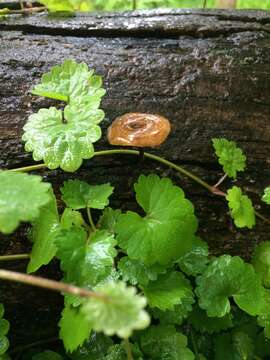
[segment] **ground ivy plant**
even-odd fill
[[[102,86],[102,79],[85,65],[67,59],[63,64],[53,67],[33,89],[32,94],[66,102],[64,108],[51,107],[30,115],[24,127],[23,139],[26,151],[32,152],[34,160],[44,162],[23,168],[0,171],[0,231],[4,234],[12,234],[22,222],[31,224],[30,238],[33,243],[26,274],[0,269],[0,278],[60,291],[64,297],[64,306],[59,323],[59,337],[62,341],[62,348],[47,343],[43,352],[30,345],[21,358],[36,360],[85,360],[89,359],[110,360],[134,359],[139,360],[268,359],[270,354],[270,241],[264,241],[255,248],[251,263],[246,262],[238,256],[224,254],[218,257],[210,256],[207,243],[198,236],[198,222],[192,202],[187,199],[183,190],[168,178],[161,178],[158,174],[142,175],[135,181],[134,188],[138,212],[110,208],[110,198],[115,188],[110,183],[94,184],[75,179],[65,181],[60,188],[61,197],[56,200],[55,189],[40,176],[26,173],[43,168],[58,169],[73,173],[80,168],[84,159],[115,154],[140,155],[137,150],[113,149],[96,152],[93,145],[101,136],[100,123],[105,116],[99,105],[105,92]],[[246,157],[233,141],[218,138],[212,140],[214,151],[225,175],[213,186],[178,165],[158,156],[146,152],[144,156],[172,168],[193,180],[215,195],[223,196],[235,226],[239,228],[253,228],[257,219],[268,221],[263,215],[255,211],[251,199],[235,184],[224,193],[219,187],[226,176],[234,180],[246,167]],[[63,276],[61,283],[31,275],[54,258],[58,258]],[[10,325],[3,318],[3,305],[0,309],[0,359],[18,359],[15,348],[8,353],[8,341],[6,337]],[[270,188],[266,188],[262,197],[265,204],[270,204]],[[17,260],[26,256],[19,255],[1,256],[0,260]],[[93,222],[92,210],[99,213],[99,221]]]

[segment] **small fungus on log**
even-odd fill
[[[140,147],[156,147],[162,144],[166,139],[170,132],[171,128],[169,120],[162,116],[158,115],[143,113],[128,113],[118,117],[117,117],[108,129],[108,133],[107,134],[108,140],[111,145],[131,146]]]

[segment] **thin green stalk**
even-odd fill
[[[30,258],[30,254],[15,254],[11,255],[6,255],[0,256],[0,262],[3,261],[10,261],[21,260],[28,259]]]
[[[126,351],[127,357],[128,360],[133,360],[132,349],[131,350],[131,345],[128,338],[127,337],[124,341]]]
[[[96,227],[93,221],[93,219],[91,214],[91,210],[88,206],[87,208],[87,213],[88,219],[92,229],[95,233],[96,229]]]
[[[137,8],[137,0],[132,0],[132,10],[136,10]]]
[[[10,169],[7,171],[16,172],[28,172],[37,170],[42,169],[48,167],[43,163],[41,164],[39,164],[27,166],[18,168]]]

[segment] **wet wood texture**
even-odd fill
[[[31,154],[25,153],[21,141],[22,128],[28,116],[39,108],[51,105],[55,102],[30,95],[30,89],[50,67],[68,58],[85,62],[103,76],[107,93],[101,105],[107,114],[102,126],[104,135],[95,149],[108,149],[105,133],[107,127],[116,116],[131,111],[152,112],[164,115],[172,121],[172,133],[165,144],[153,152],[184,166],[210,183],[215,183],[223,173],[217,163],[211,145],[212,137],[224,137],[235,140],[242,147],[248,158],[248,171],[240,175],[238,182],[252,198],[259,208],[261,192],[270,182],[270,114],[270,13],[255,11],[190,10],[168,11],[157,11],[81,16],[70,18],[52,18],[44,14],[28,17],[17,16],[0,20],[0,168],[10,168],[32,164]],[[193,201],[200,224],[200,234],[209,244],[212,254],[228,253],[249,258],[255,243],[269,239],[269,226],[259,221],[253,231],[237,231],[232,225],[223,199],[213,196],[195,183],[156,163],[145,160],[141,162],[131,156],[111,156],[85,161],[81,169],[75,174],[68,174],[61,171],[40,172],[46,180],[52,181],[57,192],[63,180],[78,176],[92,183],[111,182],[116,188],[111,205],[126,209],[135,207],[132,185],[140,173],[155,172],[162,176],[170,176],[176,184],[182,186],[189,198]],[[1,283],[0,300],[7,305],[7,316],[11,319],[13,344],[22,344],[54,335],[57,331],[55,316],[59,316],[62,300],[60,296],[20,285]],[[1,254],[23,253],[31,248],[25,234],[26,229],[22,226],[13,236],[1,236]],[[62,278],[56,263],[39,273],[52,278]],[[21,271],[25,271],[25,261],[1,266]],[[261,211],[270,217],[269,209],[262,207]],[[230,186],[230,181],[226,181],[223,188]]]

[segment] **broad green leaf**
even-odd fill
[[[187,349],[187,338],[181,333],[176,331],[175,327],[170,325],[165,326],[152,326],[147,329],[143,334],[140,342],[143,353],[147,355],[147,357],[151,359],[166,360],[194,360],[195,357],[191,350]]]
[[[119,216],[115,229],[119,246],[126,251],[129,257],[135,260],[139,260],[148,265],[156,264],[167,265],[178,259],[184,254],[191,249],[194,236],[197,229],[197,220],[194,214],[194,208],[190,201],[185,199],[184,192],[178,187],[173,185],[170,179],[166,178],[161,179],[156,175],[143,176],[143,174],[135,185],[136,197],[137,201],[146,213],[145,217],[142,217],[136,213],[129,211],[125,214]]]
[[[243,153],[241,149],[237,147],[234,141],[229,141],[225,139],[222,138],[218,139],[212,139],[213,144],[219,163],[223,166],[223,170],[229,177],[236,178],[237,172],[245,170],[246,166],[246,157]]]
[[[206,332],[211,334],[214,333],[222,331],[233,327],[234,326],[233,321],[233,317],[231,313],[229,313],[222,317],[208,317],[205,311],[201,309],[197,306],[194,306],[192,312],[189,317],[189,321],[196,330],[203,333]]]
[[[57,255],[60,260],[61,268],[65,273],[65,281],[75,284],[79,286],[91,289],[99,283],[109,277],[113,271],[114,257],[118,254],[114,247],[116,245],[116,241],[113,236],[104,230],[93,232],[87,242],[87,236],[85,231],[81,228],[74,226],[68,230],[62,230],[58,235],[56,242],[58,249]],[[78,305],[82,299],[80,298],[69,296],[70,301],[75,305]]]
[[[266,241],[261,243],[256,246],[254,254],[253,253],[252,263],[256,272],[260,277],[264,286],[266,287],[270,287],[270,241]]]
[[[260,358],[265,358],[265,359],[269,358],[270,354],[270,340],[266,338],[265,337],[263,332],[260,332],[256,338],[255,343],[255,352],[259,359]]]
[[[91,116],[79,122],[78,114],[74,108],[73,116],[64,116],[64,121],[62,110],[57,110],[54,106],[48,109],[40,109],[37,113],[30,115],[24,128],[24,132],[22,139],[25,143],[25,150],[29,152],[33,152],[33,160],[38,161],[43,160],[47,167],[51,169],[55,169],[59,167],[65,171],[74,172],[81,166],[83,159],[90,159],[94,153],[93,142],[96,142],[101,136],[101,128],[97,125],[102,119],[104,115],[93,109]]]
[[[197,278],[197,284],[196,293],[199,299],[199,304],[202,309],[206,310],[208,316],[213,317],[222,317],[229,313],[231,308],[229,298],[232,297],[238,306],[244,311],[253,316],[260,314],[264,301],[264,290],[256,273],[252,265],[245,263],[239,256],[232,257],[228,255],[223,255],[211,262],[203,274]]]
[[[77,63],[72,60],[65,60],[61,65],[57,65],[51,68],[50,72],[43,74],[40,85],[39,83],[31,92],[36,95],[43,96],[68,102],[69,101],[87,96],[90,101],[92,97],[101,98],[105,93],[104,89],[101,88],[102,84],[101,76],[93,75],[95,70],[89,70],[87,64],[83,63]],[[72,0],[65,0],[60,2],[57,0],[42,0],[43,3],[50,3],[49,7],[51,8],[54,2],[56,7],[62,6],[62,9],[59,8],[54,10],[62,10],[73,11],[71,4]]]
[[[223,333],[225,334],[217,335],[214,339],[214,346],[215,360],[225,360],[224,355],[226,356],[226,360],[243,360],[238,357],[233,346],[232,341],[231,334],[227,333]]]
[[[200,237],[195,237],[193,241],[192,249],[185,254],[179,259],[178,263],[181,270],[188,275],[195,276],[202,273],[205,269],[209,261],[208,256],[209,255],[207,243],[199,238]]]
[[[64,229],[69,229],[74,225],[78,226],[79,227],[84,225],[84,220],[81,213],[77,211],[73,210],[69,208],[65,208],[65,209],[61,217],[61,227]]]
[[[266,289],[268,290],[265,289],[264,298],[264,305],[258,317],[258,324],[264,328],[264,334],[266,338],[270,339],[270,290]]]
[[[41,352],[43,353],[35,354],[32,358],[32,360],[63,360],[62,356],[58,354],[55,352],[47,350],[48,351]]]
[[[97,360],[101,359],[104,360],[104,356],[105,356],[109,348],[113,345],[113,341],[108,337],[102,334],[103,333],[98,333],[92,332],[88,340],[85,341],[84,344],[75,351],[70,354],[70,359],[75,360]]]
[[[174,310],[175,305],[181,304],[185,299],[189,299],[190,303],[194,303],[192,288],[189,282],[182,273],[178,272],[170,272],[159,276],[156,281],[151,281],[148,285],[144,287],[144,292],[150,306],[152,307],[156,307],[163,311],[168,310]]]
[[[224,355],[226,356],[226,360],[254,360],[254,344],[251,338],[247,334],[240,332],[233,332],[232,334],[228,333],[217,335],[214,341],[215,345],[214,349],[215,353],[215,360],[224,360]]]
[[[0,337],[7,335],[7,332],[8,334],[10,328],[10,324],[9,321],[8,321],[5,319],[1,319],[0,322]]]
[[[52,190],[49,192],[50,196],[50,201],[44,206],[40,210],[40,214],[38,218],[33,221],[32,238],[34,243],[31,254],[30,261],[27,268],[27,272],[29,273],[37,271],[41,266],[49,263],[55,255],[57,250],[56,246],[54,242],[56,233],[59,231],[59,219],[56,200],[55,196]]]
[[[108,349],[107,355],[105,356],[103,360],[125,360],[127,359],[127,355],[125,347],[123,343],[121,344],[116,344],[112,346]],[[132,344],[130,341],[130,344],[132,355],[133,360],[144,360],[143,355],[140,350],[137,344]]]
[[[60,332],[59,336],[63,341],[66,352],[72,352],[84,343],[84,341],[88,339],[91,331],[91,327],[88,322],[78,309],[70,306],[65,306],[62,312],[60,323],[59,321]]]
[[[50,199],[49,190],[52,186],[47,183],[41,183],[42,179],[40,176],[24,174],[24,173],[5,171],[0,171],[0,231],[5,234],[10,234],[17,228],[20,222],[29,222],[35,220],[40,214],[41,207],[48,203]]]
[[[268,187],[264,189],[264,194],[262,198],[262,199],[266,204],[270,205],[270,187]]]
[[[90,185],[83,181],[77,180],[71,180],[64,182],[64,186],[61,188],[62,198],[66,205],[73,209],[77,209],[76,210],[85,208],[104,209],[109,203],[108,197],[112,194],[114,188],[108,183],[100,185]]]
[[[236,226],[240,228],[247,227],[250,229],[255,225],[255,211],[252,204],[251,200],[250,200],[247,195],[242,195],[242,191],[238,186],[234,186],[228,190],[226,198],[227,202],[228,200],[228,205],[230,209],[230,212]]]
[[[118,267],[120,274],[125,282],[130,282],[131,285],[135,285],[139,284],[143,286],[147,285],[150,281],[157,280],[158,274],[166,272],[165,268],[159,265],[153,265],[148,267],[138,260],[133,260],[128,257],[122,257],[118,263]]]
[[[81,309],[83,315],[88,319],[90,325],[97,332],[102,331],[109,336],[116,335],[122,338],[128,338],[134,330],[138,330],[146,328],[150,324],[150,319],[144,308],[146,305],[146,299],[142,296],[136,294],[136,289],[132,287],[127,287],[125,283],[121,282],[110,282],[106,284],[96,287],[97,292],[104,295],[105,299],[90,298],[86,300]]]
[[[160,324],[165,325],[173,324],[177,325],[181,325],[181,324],[185,318],[187,318],[192,309],[192,304],[194,303],[194,299],[193,296],[189,296],[191,297],[186,297],[182,299],[181,304],[179,304],[174,306],[174,310],[169,310],[163,311],[157,308],[155,308],[151,309],[151,314],[152,314],[154,318],[159,320]]]
[[[254,344],[253,339],[252,339],[246,334],[242,332],[233,332],[233,344],[236,351],[239,355],[239,359],[252,360],[254,360]]]
[[[7,351],[9,347],[9,341],[7,337],[6,336],[2,336],[1,338],[0,336],[0,356],[6,355],[5,354]]]
[[[117,222],[119,217],[121,214],[121,210],[119,209],[115,210],[109,207],[106,207],[104,210],[102,215],[99,220],[98,225],[99,228],[102,229],[106,230],[113,234],[115,233],[115,226]]]

